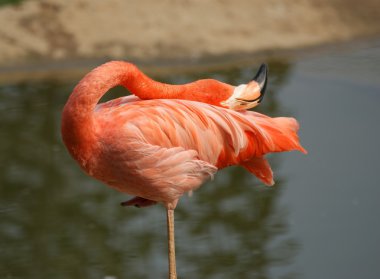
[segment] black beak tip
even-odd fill
[[[260,87],[260,91],[262,95],[261,99],[262,99],[265,93],[267,85],[268,77],[268,68],[267,64],[263,63],[260,67],[253,79],[254,80],[258,83]]]

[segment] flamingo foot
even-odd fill
[[[158,202],[154,201],[140,197],[135,197],[131,199],[123,202],[122,201],[121,206],[134,206],[138,208],[147,207],[153,205],[157,203]]]

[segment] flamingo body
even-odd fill
[[[164,203],[167,208],[175,208],[178,200],[183,194],[197,188],[206,180],[213,176],[219,169],[232,165],[241,165],[254,174],[267,185],[273,185],[272,170],[263,156],[268,153],[295,150],[306,152],[299,143],[297,135],[298,123],[294,118],[271,118],[252,111],[235,111],[214,105],[214,98],[208,103],[185,99],[158,99],[142,100],[135,96],[124,97],[100,104],[96,104],[100,98],[110,87],[132,81],[124,76],[114,76],[100,67],[84,78],[74,91],[65,107],[62,120],[62,133],[64,141],[72,155],[87,173],[108,185],[121,191],[139,197],[140,201],[145,200]],[[207,91],[204,87],[206,83],[202,83],[202,90]],[[223,92],[227,92],[228,87],[223,87]],[[135,90],[138,91],[137,85],[133,85]],[[231,93],[223,97],[228,98]]]

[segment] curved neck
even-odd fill
[[[151,79],[144,74],[134,65],[130,63],[121,61],[113,61],[104,64],[96,68],[86,75],[75,88],[69,100],[71,105],[78,104],[81,108],[85,104],[89,110],[93,110],[100,99],[108,90],[118,85],[122,85],[135,95],[142,99],[184,99],[202,102],[220,106],[220,102],[228,99],[233,93],[234,87],[230,85],[211,79],[203,80],[181,85],[171,85],[158,82]]]

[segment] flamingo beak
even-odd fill
[[[222,105],[234,110],[246,110],[254,107],[258,105],[263,100],[265,93],[267,85],[268,79],[267,75],[268,73],[268,68],[266,64],[262,64],[253,79],[247,84],[240,85],[236,87],[232,96],[228,100],[221,102]]]
[[[253,79],[259,86],[261,95],[258,98],[259,101],[257,102],[259,103],[263,100],[266,90],[268,79],[268,67],[266,64],[262,64],[259,69],[254,78]]]

